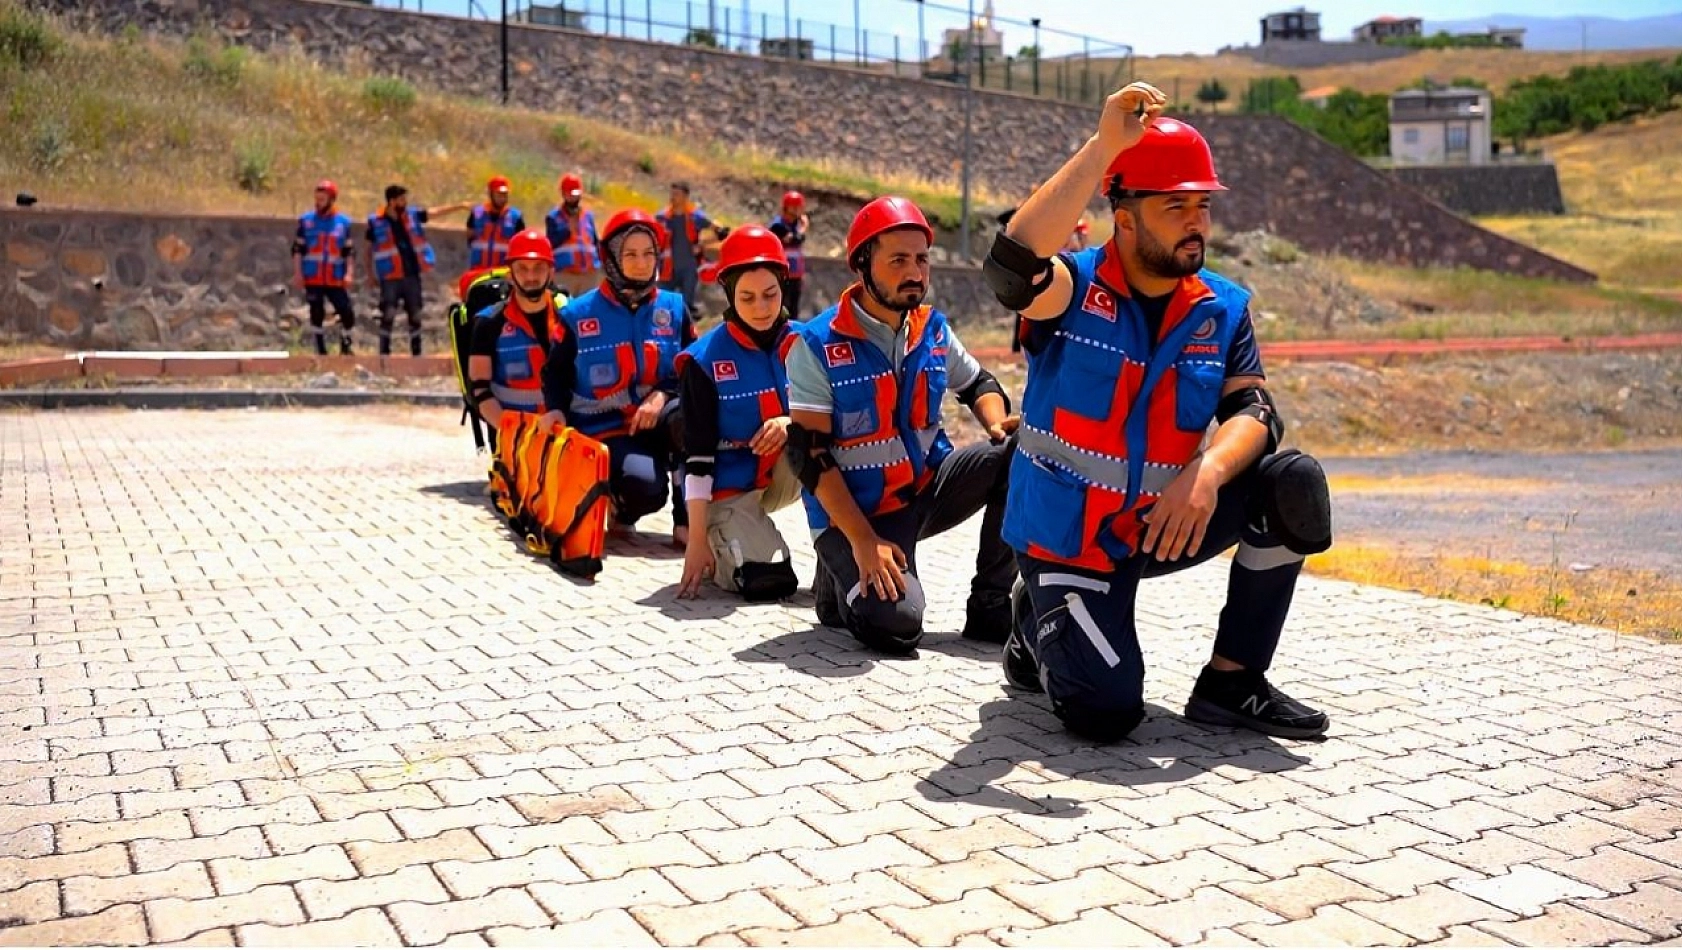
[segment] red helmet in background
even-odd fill
[[[600,234],[600,240],[604,244],[621,232],[635,225],[646,226],[654,235],[657,246],[663,247],[666,241],[664,230],[654,216],[640,209],[631,208],[619,211],[609,219]]]
[[[487,182],[487,191],[506,193],[510,190],[510,180],[503,176],[494,176]]]
[[[554,254],[552,245],[545,233],[534,229],[528,229],[515,235],[509,241],[506,261],[511,263],[517,260],[540,260],[553,265]]]
[[[1189,124],[1171,118],[1158,118],[1145,131],[1141,141],[1117,155],[1106,171],[1106,192],[1141,192],[1226,191],[1217,176],[1211,150],[1205,138]]]
[[[893,230],[914,229],[922,232],[930,244],[934,244],[934,234],[924,215],[912,201],[902,197],[890,196],[876,199],[865,205],[857,214],[849,227],[846,243],[846,254],[850,263],[858,250],[873,239]]]
[[[802,193],[796,190],[787,190],[782,197],[782,207],[785,209],[791,209],[797,212],[803,211],[805,206],[805,199]]]
[[[583,183],[580,176],[569,172],[560,178],[559,187],[561,194],[565,197],[569,198],[581,196],[583,192]]]
[[[777,270],[782,277],[786,277],[789,269],[787,257],[780,238],[764,227],[756,224],[750,224],[732,230],[720,247],[717,274],[719,279],[726,277],[731,271],[755,265],[765,265]]]
[[[332,200],[336,200],[339,194],[337,184],[331,180],[323,179],[316,184],[315,191],[325,191]]]

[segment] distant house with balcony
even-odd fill
[[[1467,87],[1402,90],[1391,95],[1389,105],[1390,151],[1393,162],[1398,165],[1486,164],[1492,159],[1492,97],[1487,90]]]
[[[1261,19],[1261,41],[1263,45],[1273,42],[1319,42],[1321,38],[1320,14],[1298,7],[1293,10],[1269,14]]]
[[[1423,20],[1416,17],[1381,16],[1357,26],[1353,32],[1353,37],[1356,42],[1379,43],[1389,39],[1416,36],[1421,36],[1423,31]]]

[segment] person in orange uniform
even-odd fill
[[[574,364],[571,352],[576,346],[559,314],[559,309],[550,282],[553,272],[553,249],[542,232],[527,229],[510,239],[507,256],[512,290],[508,298],[476,315],[468,363],[469,395],[492,430],[496,431],[506,410],[542,415],[550,409],[544,398],[546,384],[564,392],[571,387]],[[546,421],[565,424],[564,415],[555,415]]]
[[[1046,693],[1067,730],[1106,743],[1126,736],[1142,721],[1145,668],[1134,619],[1139,580],[1185,569],[1236,545],[1211,657],[1199,674],[1184,712],[1193,721],[1247,728],[1278,737],[1313,738],[1327,731],[1328,717],[1271,685],[1267,677],[1305,557],[1331,544],[1330,504],[1324,473],[1311,457],[1277,447],[1284,427],[1267,391],[1245,289],[1204,268],[1213,195],[1223,191],[1208,143],[1191,125],[1161,116],[1167,97],[1149,84],[1135,82],[1106,100],[1096,134],[1020,208],[989,254],[983,273],[1002,304],[1021,315],[1028,370],[1003,532],[1021,567],[1016,623],[1005,651],[1005,676],[1017,688]],[[1114,236],[1107,244],[1072,254],[1059,252],[1091,194],[1101,188],[1113,208]]]
[[[300,217],[292,248],[295,285],[304,291],[309,311],[310,332],[317,355],[326,355],[325,322],[327,305],[331,304],[339,322],[341,356],[352,353],[352,333],[355,323],[354,309],[347,288],[353,283],[353,221],[337,209],[338,188],[332,180],[321,180],[314,190],[314,208]]]
[[[750,601],[774,600],[793,595],[798,585],[787,544],[769,515],[799,499],[800,485],[784,454],[790,422],[784,354],[796,343],[782,294],[789,267],[782,240],[763,226],[748,225],[735,229],[719,248],[718,281],[729,303],[722,321],[678,357],[684,450],[685,497],[693,530],[689,536],[678,597],[695,597],[706,579]]]
[[[561,202],[546,215],[546,231],[555,251],[556,279],[569,297],[581,294],[595,287],[601,279],[597,226],[593,213],[583,207],[583,180],[577,173],[562,175],[559,184]]]
[[[510,205],[510,182],[505,176],[495,176],[487,182],[487,202],[474,206],[470,213],[467,224],[469,243],[469,271],[475,271],[502,265],[508,256],[509,243],[515,235],[527,229],[521,210]]]
[[[702,243],[704,234],[710,231],[719,241],[728,236],[729,229],[714,223],[711,218],[694,203],[690,185],[681,181],[670,184],[670,205],[655,216],[664,238],[660,262],[659,279],[661,288],[681,295],[689,308],[687,312],[691,321],[695,320],[700,270],[707,257]]]
[[[784,281],[785,293],[784,306],[791,319],[801,319],[800,307],[806,270],[806,245],[810,221],[805,209],[805,197],[798,190],[788,190],[782,197],[780,213],[767,223],[767,228],[780,239],[788,260],[788,278]]]

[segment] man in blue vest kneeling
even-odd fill
[[[864,645],[896,655],[913,652],[922,638],[924,599],[914,559],[917,540],[949,530],[983,511],[976,568],[967,607],[964,637],[1002,644],[1010,629],[1009,590],[1016,574],[1013,556],[1000,537],[1010,435],[1016,424],[1001,386],[963,347],[943,313],[922,304],[928,292],[933,232],[920,210],[906,198],[884,197],[867,204],[852,221],[847,240],[847,262],[859,280],[843,292],[839,301],[800,330],[802,341],[788,352],[791,460],[798,468],[818,560],[814,596],[820,622],[849,629]],[[941,404],[948,389],[973,413],[992,441],[954,450],[941,424]]]
[[[1212,193],[1222,191],[1207,142],[1192,126],[1159,116],[1167,98],[1149,84],[1135,83],[1108,98],[1095,136],[1019,209],[989,255],[984,272],[1001,303],[1020,314],[1029,366],[1003,533],[1021,564],[1016,626],[1005,652],[1005,677],[1015,687],[1045,693],[1069,731],[1104,743],[1125,737],[1143,719],[1144,665],[1134,621],[1138,581],[1189,567],[1237,544],[1210,662],[1197,677],[1185,714],[1195,721],[1249,728],[1272,736],[1310,738],[1326,732],[1328,717],[1272,687],[1267,678],[1305,556],[1331,545],[1330,508],[1324,473],[1310,456],[1277,449],[1283,428],[1267,390],[1244,289],[1203,268]],[[1102,186],[1114,211],[1115,237],[1104,247],[1059,254],[1090,196]]]

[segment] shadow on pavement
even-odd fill
[[[483,507],[493,511],[486,489],[487,482],[483,479],[425,486],[419,490],[423,493],[448,498],[466,504]]]
[[[906,656],[895,656],[879,652],[863,645],[845,629],[820,625],[813,622],[810,628],[783,633],[734,654],[736,659],[750,663],[779,662],[798,672],[826,678],[856,676],[867,672],[879,663],[891,665],[918,662],[920,652],[931,651],[964,658],[997,662],[999,646],[963,639],[954,634],[936,633],[925,635],[917,651]],[[810,597],[798,595],[787,603],[791,608],[800,609],[803,601],[809,611]]]
[[[979,710],[979,724],[966,746],[954,752],[951,761],[918,782],[918,791],[929,801],[956,801],[1015,811],[1074,817],[1084,813],[1082,802],[1059,796],[1031,797],[994,784],[1022,764],[1032,771],[1101,784],[1135,787],[1179,783],[1222,765],[1257,772],[1283,772],[1311,763],[1279,740],[1248,731],[1205,728],[1160,705],[1146,703],[1146,720],[1124,741],[1101,746],[1066,732],[1042,696],[1007,688],[1009,696],[984,703]],[[1021,786],[1031,792],[1031,782]]]

